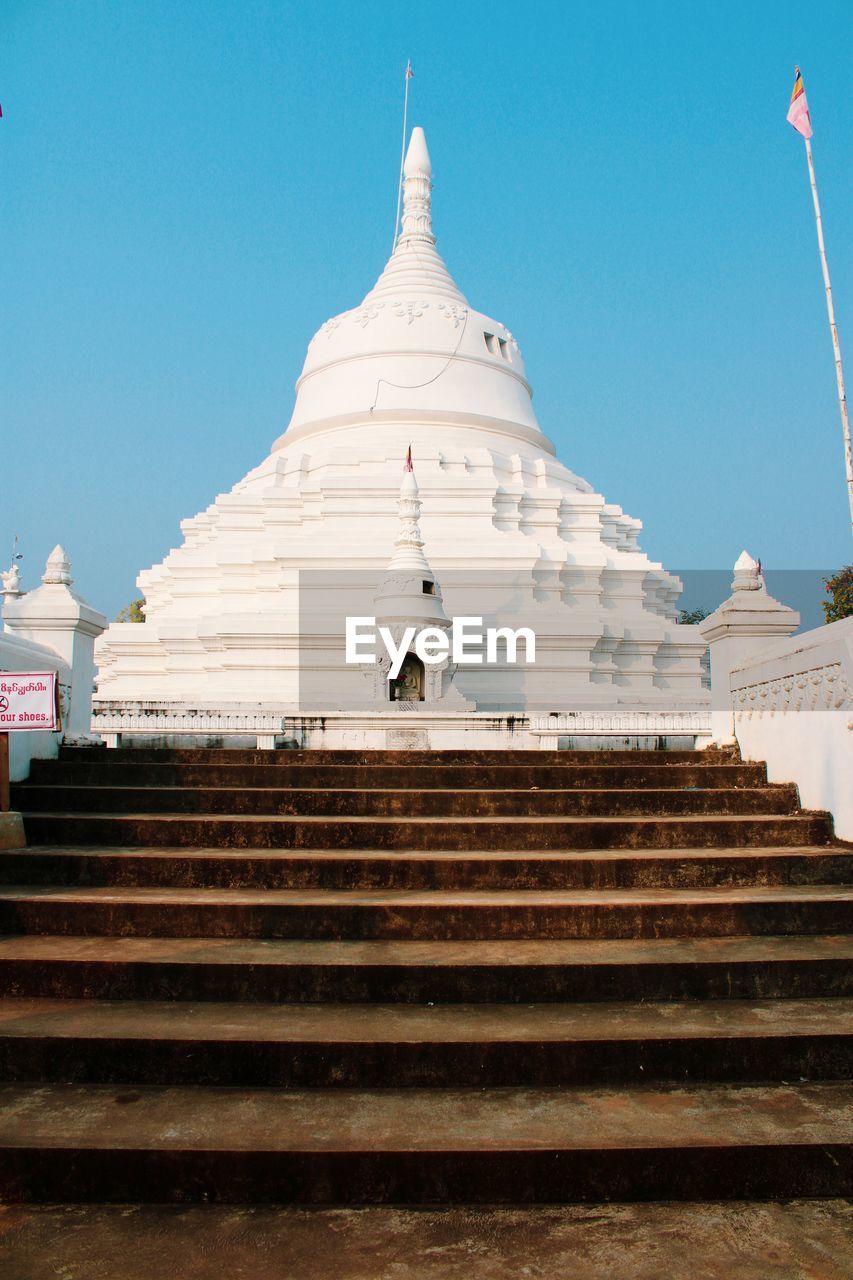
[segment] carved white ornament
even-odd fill
[[[853,704],[853,695],[839,662],[744,686],[734,691],[733,696],[736,719],[740,721],[780,714],[829,710],[841,710]]]
[[[544,716],[531,716],[530,729],[534,734],[561,735],[576,733],[595,734],[624,733],[644,735],[675,734],[693,735],[710,733],[711,726],[710,713],[704,710],[697,711],[647,712],[641,711],[611,712],[604,711],[570,712]]]
[[[763,585],[758,562],[744,549],[734,565],[734,576],[732,582],[732,591],[755,590],[760,590]]]
[[[399,300],[394,302],[394,311],[397,316],[406,318],[408,325],[412,323],[414,319],[422,316],[425,310],[429,308],[429,302],[421,300],[421,301],[414,300],[410,301]]]
[[[365,327],[373,320],[377,319],[385,305],[382,301],[368,303],[351,313],[351,317],[354,323]]]
[[[70,585],[73,581],[71,574],[71,563],[67,553],[61,545],[57,544],[47,560],[42,582],[47,585]]]
[[[92,732],[164,733],[168,731],[180,733],[252,733],[260,731],[283,732],[286,722],[281,714],[252,711],[228,711],[212,709],[181,709],[169,704],[159,706],[137,702],[123,703],[115,701],[96,704],[92,717]]]
[[[0,581],[2,581],[2,592],[10,594],[20,594],[20,589],[21,575],[19,566],[14,562],[8,570],[0,573]]]
[[[467,308],[454,304],[439,303],[436,308],[442,315],[452,323],[454,328],[458,328],[461,323],[467,318],[468,312]]]

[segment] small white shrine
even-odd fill
[[[559,462],[535,415],[521,351],[509,328],[469,305],[436,249],[431,212],[431,165],[423,130],[414,129],[406,160],[402,228],[391,259],[361,304],[328,320],[310,342],[289,425],[260,465],[202,513],[182,523],[183,544],[137,579],[145,600],[144,624],[113,623],[97,644],[98,677],[93,727],[113,740],[144,731],[173,737],[251,733],[267,746],[284,738],[306,746],[530,746],[559,735],[624,734],[700,738],[709,730],[708,692],[702,685],[701,659],[706,645],[697,628],[676,621],[681,583],[638,549],[639,523]],[[398,634],[407,624],[448,629],[457,615],[477,615],[489,627],[530,628],[536,633],[535,662],[469,660],[430,665],[408,660],[396,681],[388,681],[388,664],[347,664],[344,659],[345,618],[372,615]],[[410,445],[415,470],[402,471]]]

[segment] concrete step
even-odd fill
[[[700,751],[688,750],[534,750],[528,749],[366,750],[267,750],[199,747],[183,748],[146,747],[120,748],[62,746],[59,753],[62,760],[121,762],[263,764],[270,763],[325,765],[334,764],[455,766],[462,764],[476,765],[657,764],[732,763],[733,757],[731,751],[709,749]]]
[[[477,939],[703,937],[774,934],[841,933],[850,927],[853,887],[826,885],[730,888],[721,889],[589,889],[538,891],[397,891],[269,890],[3,886],[0,890],[0,933],[39,933],[60,935],[295,938],[310,939]]]
[[[316,941],[233,938],[55,936],[32,934],[0,938],[0,995],[27,998],[257,1002],[292,1002],[505,1003],[699,1000],[840,997],[853,995],[853,935],[622,939],[618,940]]]
[[[825,814],[622,817],[520,817],[484,818],[350,817],[346,818],[195,814],[24,812],[27,841],[34,844],[73,844],[255,848],[441,850],[503,850],[752,847],[822,845],[832,838],[831,819]]]
[[[279,753],[274,763],[246,764],[224,762],[184,763],[125,759],[121,751],[117,762],[112,752],[95,760],[77,759],[33,760],[29,779],[34,783],[87,786],[298,787],[393,788],[498,788],[521,789],[533,786],[559,789],[665,787],[729,787],[760,786],[766,782],[766,766],[756,763],[703,763],[701,754],[692,763],[492,764],[340,764],[290,763],[291,753]]]
[[[24,1081],[293,1087],[537,1087],[665,1082],[845,1080],[853,1073],[853,1002],[841,999],[525,1005],[299,1004],[295,1005],[0,999],[0,1081]]]
[[[455,1280],[569,1280],[662,1280],[849,1280],[853,1240],[853,1208],[841,1198],[776,1201],[721,1201],[500,1206],[442,1205],[412,1208],[383,1205],[341,1207],[256,1205],[11,1205],[0,1209],[0,1272],[17,1280],[111,1280],[128,1275],[128,1258],[133,1260],[132,1280],[204,1280],[220,1275],[255,1280]]]
[[[456,817],[710,815],[789,815],[798,811],[797,789],[792,785],[738,788],[533,789],[364,789],[348,788],[152,787],[49,785],[20,785],[12,789],[12,807],[27,813],[50,812],[116,814],[222,814],[232,816],[300,816],[413,818],[418,817]]]
[[[853,851],[835,846],[714,849],[691,848],[546,852],[495,851],[390,853],[372,851],[192,849],[78,848],[39,846],[0,853],[0,884],[221,888],[436,889],[549,889],[608,887],[664,887],[681,888],[853,882]]]
[[[470,1089],[311,1089],[14,1084],[0,1087],[0,1197],[7,1201],[88,1202],[409,1203],[516,1203],[615,1200],[841,1196],[853,1193],[853,1086],[835,1081],[804,1084]]]

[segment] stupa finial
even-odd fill
[[[761,572],[760,561],[757,561],[744,549],[735,564],[732,585],[732,591],[753,590],[759,590],[764,586]]]
[[[430,158],[423,129],[419,126],[414,126],[404,164],[403,217],[399,243],[413,239],[435,244],[435,238],[432,232],[431,205],[432,172]]]
[[[42,582],[47,585],[61,585],[70,586],[73,581],[71,574],[71,563],[66,550],[58,543],[47,559],[45,571],[42,577]]]

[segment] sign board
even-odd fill
[[[58,709],[58,686],[56,673],[11,672],[0,672],[0,732],[27,730],[56,730],[60,727]]]

